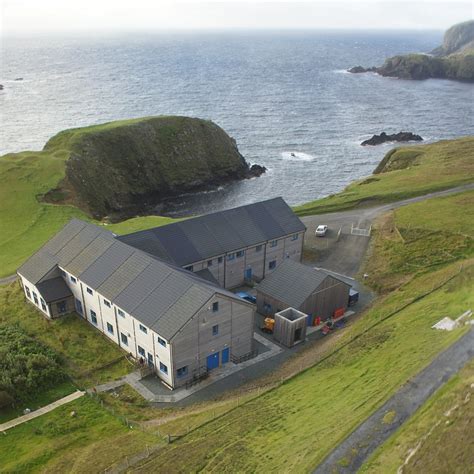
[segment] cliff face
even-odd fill
[[[238,150],[235,141],[214,123],[199,119],[183,117],[156,117],[143,119],[119,122],[62,132],[46,143],[45,150],[52,151],[59,146],[68,148],[65,177],[58,190],[53,190],[49,195],[65,197],[64,201],[72,202],[98,218],[108,215],[117,215],[121,217],[142,213],[165,198],[235,180],[247,178],[252,174],[248,164]]]
[[[431,78],[451,79],[470,82],[474,81],[474,20],[455,25],[448,29],[444,36],[443,45],[435,49],[430,55],[424,54],[416,54],[400,55],[388,58],[381,67],[374,67],[366,69],[359,66],[348,71],[358,73],[370,71],[375,72],[383,76],[395,77],[405,79],[421,80]]]

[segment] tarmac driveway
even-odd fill
[[[454,188],[383,205],[346,211],[308,216],[300,218],[308,229],[305,235],[305,247],[317,252],[317,259],[311,259],[311,263],[317,266],[334,272],[353,277],[358,273],[369,244],[370,237],[351,234],[351,227],[369,229],[375,218],[391,210],[407,205],[435,197],[445,196],[474,189],[474,184],[468,184]],[[316,227],[321,224],[328,224],[329,230],[325,237],[316,237],[314,233]],[[341,231],[338,239],[339,230]]]

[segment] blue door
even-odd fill
[[[82,302],[78,299],[76,297],[75,301],[76,311],[80,314],[82,315],[83,313]]]
[[[222,352],[222,357],[221,355],[222,363],[223,364],[228,363],[229,361],[229,352],[230,352],[229,348],[225,348]]]
[[[249,268],[245,270],[245,276],[244,278],[248,280],[251,280],[252,278],[252,270],[253,269]]]
[[[212,354],[207,357],[207,369],[210,370],[214,369],[218,367],[219,367],[219,352]]]

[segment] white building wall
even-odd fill
[[[35,285],[34,285],[23,277],[24,276],[19,275],[25,296],[29,303],[33,304],[37,308],[44,314],[49,318],[51,318],[50,312],[48,306],[41,297],[40,293]],[[28,288],[30,293],[29,297],[27,293],[26,288]],[[36,295],[37,302],[35,302],[34,295]]]

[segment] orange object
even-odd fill
[[[266,329],[273,332],[275,323],[275,320],[272,318],[268,317],[264,319],[265,329]]]
[[[320,317],[316,317],[314,321],[314,325],[317,326],[319,326],[321,323],[321,319]]]
[[[334,311],[334,315],[333,318],[335,319],[339,318],[343,316],[345,312],[345,308],[339,308]]]

